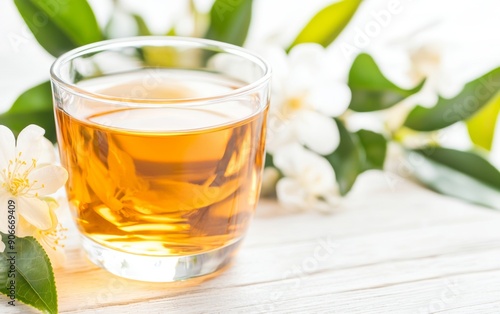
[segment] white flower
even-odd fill
[[[457,68],[452,59],[446,57],[448,52],[453,53],[455,49],[451,43],[416,40],[413,42],[407,42],[403,41],[403,48],[402,53],[409,62],[409,69],[407,75],[411,86],[415,86],[425,80],[424,85],[420,91],[411,97],[412,103],[427,107],[431,107],[436,104],[439,96],[450,98],[456,95],[463,87],[464,83],[461,82],[460,75],[453,74],[453,70]]]
[[[411,63],[410,76],[414,82],[414,83],[418,83],[427,77],[435,75],[440,69],[442,62],[442,52],[440,47],[436,45],[421,45],[410,49],[410,53],[409,55]]]
[[[426,43],[414,45],[406,44],[401,52],[408,61],[410,67],[405,76],[408,80],[412,88],[425,81],[424,85],[419,92],[401,101],[391,108],[374,112],[351,112],[349,116],[346,120],[348,127],[352,132],[361,129],[366,129],[381,133],[386,132],[393,133],[399,131],[403,125],[410,111],[415,108],[415,105],[420,105],[428,108],[433,106],[437,103],[438,95],[442,95],[450,97],[457,92],[461,86],[456,84],[445,69],[443,64],[444,46],[438,44]],[[419,134],[419,138],[426,134]]]
[[[318,210],[324,212],[330,212],[335,208],[340,199],[336,182],[334,170],[326,159],[298,144],[291,144],[281,148],[274,154],[274,162],[278,169],[280,169],[285,176],[278,181],[276,188],[277,197],[280,203],[286,207],[296,210]]]
[[[268,151],[273,153],[283,146],[293,143],[299,143],[322,155],[327,155],[334,151],[339,143],[339,134],[338,129],[332,117],[337,117],[346,111],[351,99],[351,92],[347,85],[334,79],[332,75],[335,70],[329,66],[330,61],[324,48],[317,44],[301,44],[293,48],[287,56],[284,50],[279,48],[270,48],[263,54],[273,67],[272,96],[268,129]]]
[[[436,44],[424,44],[410,49],[409,51],[410,67],[409,76],[413,84],[418,84],[425,79],[426,81],[423,87],[413,100],[426,107],[430,107],[434,106],[438,99],[438,94],[447,94],[446,91],[450,84],[450,80],[443,68],[443,47]]]
[[[10,199],[16,200],[16,209],[19,219],[23,219],[29,224],[40,230],[48,230],[53,228],[52,212],[48,203],[42,198],[46,195],[56,192],[67,180],[67,173],[65,169],[53,164],[54,160],[53,146],[43,136],[46,131],[35,125],[30,125],[21,131],[17,139],[17,146],[13,133],[6,127],[0,125],[0,231],[7,232],[7,204]]]
[[[52,223],[52,227],[46,230],[41,230],[28,223],[25,219],[21,217],[19,222],[17,236],[21,237],[32,236],[39,242],[49,257],[54,268],[63,266],[66,259],[66,256],[64,250],[64,242],[66,239],[66,234],[67,229],[62,226],[59,222],[55,211],[59,206],[56,200],[49,197],[43,199],[49,206],[49,212]]]

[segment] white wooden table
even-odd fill
[[[68,267],[56,270],[60,309],[61,313],[254,313],[262,312],[349,313],[500,313],[500,213],[435,194],[404,180],[387,180],[387,175],[374,172],[365,174],[335,214],[327,216],[314,213],[288,214],[271,201],[262,201],[243,247],[232,265],[211,279],[169,284],[156,284],[136,282],[116,277],[88,262],[79,250],[75,234],[71,235],[68,256]],[[27,306],[7,307],[7,297],[1,296],[0,301],[0,313],[37,313]]]

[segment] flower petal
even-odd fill
[[[53,269],[64,267],[66,263],[66,256],[64,248],[61,246],[57,246],[51,245],[51,239],[45,239],[50,236],[48,236],[38,233],[36,238],[43,248],[49,257],[52,265]]]
[[[296,143],[294,143],[279,148],[273,155],[273,161],[275,166],[282,171],[285,176],[290,177],[299,177],[301,173],[300,172],[300,163],[302,162],[303,152],[304,148],[300,145]]]
[[[18,210],[20,215],[29,223],[41,230],[46,230],[52,227],[52,220],[50,212],[49,205],[45,202],[37,198],[33,197],[18,197]]]
[[[37,233],[37,228],[28,222],[21,216],[20,215],[18,222],[17,231],[16,229],[16,234],[18,237],[35,236]]]
[[[333,152],[339,146],[340,138],[338,128],[334,120],[317,112],[308,110],[299,111],[293,122],[298,140],[312,150],[322,155],[327,155]]]
[[[273,69],[273,75],[276,73],[280,75],[285,75],[288,68],[287,61],[287,55],[285,50],[281,47],[277,45],[268,45],[266,46],[257,48],[257,52],[268,61],[271,65]]]
[[[299,99],[306,95],[314,86],[317,81],[317,75],[313,68],[305,67],[295,67],[290,69],[288,76],[282,80],[282,86],[280,91],[284,94],[286,99],[290,99],[294,98]]]
[[[323,195],[322,195],[325,200],[325,201],[329,206],[330,208],[334,209],[340,207],[340,206],[342,203],[342,198],[340,195],[339,188],[338,190],[338,185],[335,185],[335,188],[328,193],[326,193]]]
[[[334,211],[338,209],[338,206],[334,204],[331,204],[328,202],[320,200],[317,200],[314,204],[314,209],[325,214],[329,214],[334,212]]]
[[[56,157],[56,151],[54,146],[51,141],[43,137],[41,140],[41,149],[40,154],[38,158],[38,165],[50,164],[55,162],[57,158]]]
[[[66,260],[66,256],[63,243],[65,238],[63,234],[59,234],[64,231],[56,230],[61,226],[56,224],[53,231],[38,231],[33,235],[42,246],[49,257],[52,265],[55,268],[64,267]]]
[[[0,192],[0,232],[7,233],[8,233],[8,200],[13,199],[11,195],[5,192]]]
[[[290,124],[282,124],[282,121],[274,120],[272,116],[270,116],[269,123],[270,124],[267,129],[266,146],[267,151],[271,153],[271,154],[278,150],[281,147],[288,145],[297,141],[294,134],[294,131]]]
[[[10,129],[0,124],[0,171],[7,168],[9,161],[14,159],[15,155],[15,137]]]
[[[324,48],[318,44],[307,43],[295,46],[290,52],[288,59],[289,70],[286,77],[282,80],[284,85],[282,89],[289,98],[299,98],[305,95],[309,90],[313,88],[323,80],[325,76],[325,67],[327,67],[327,60]]]
[[[289,63],[291,67],[301,67],[313,69],[321,69],[325,66],[324,62],[326,58],[326,52],[324,48],[320,45],[316,43],[305,43],[297,45],[290,51],[289,56]]]
[[[228,53],[218,53],[209,59],[208,63],[208,67],[212,69],[229,77],[237,77],[241,80],[245,82],[251,82],[255,80],[257,76],[257,70],[253,63],[246,62],[242,62],[241,57]],[[233,66],[238,63],[237,67]]]
[[[33,159],[38,159],[40,154],[43,147],[43,143],[42,141],[45,131],[44,129],[36,125],[31,124],[33,125],[29,125],[22,130],[18,136],[17,140],[16,153],[17,157],[21,152],[21,159],[25,161],[30,164]]]
[[[275,44],[265,43],[263,44],[261,43],[257,45],[251,45],[248,49],[252,50],[258,54],[262,57],[271,65],[272,71],[272,76],[271,80],[272,82],[273,90],[279,89],[280,82],[287,76],[289,70],[288,67],[288,61],[286,51],[280,46]]]
[[[284,206],[296,210],[305,210],[309,209],[307,200],[308,196],[306,192],[303,188],[298,181],[290,178],[283,178],[278,181],[276,188],[277,198],[280,203]]]
[[[302,184],[302,189],[315,198],[320,195],[336,190],[335,177],[335,172],[329,162],[324,158],[308,150],[297,144],[293,144],[280,149],[274,154],[273,159],[275,166],[282,171],[285,176],[296,179]]]
[[[311,152],[307,152],[307,156],[304,160],[301,171],[301,179],[304,185],[306,186],[309,193],[315,196],[324,196],[331,191],[335,189],[336,185],[335,180],[335,173],[333,167],[326,159]]]
[[[311,106],[320,112],[331,117],[337,117],[344,113],[347,109],[351,100],[351,91],[347,85],[345,84],[330,80],[319,83],[311,89],[305,101]]]
[[[40,196],[42,196],[54,193],[60,188],[64,185],[68,177],[67,171],[63,168],[59,166],[53,165],[47,165],[45,166],[39,167],[32,171],[28,176],[29,181],[34,183],[29,193],[32,194],[36,193]]]
[[[18,220],[19,222],[16,232],[19,237],[33,236],[37,238],[40,236],[40,230],[36,227],[30,223],[24,218],[21,215]],[[58,206],[55,200],[49,199],[41,200],[45,202],[49,205],[49,212],[51,220],[51,227],[43,231],[50,232],[56,229],[59,222],[55,210]]]

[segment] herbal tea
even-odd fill
[[[240,87],[241,83],[214,74],[174,70],[141,70],[134,72],[84,80],[78,84],[114,102],[115,106],[102,106],[83,97],[67,101],[65,107],[56,109],[60,150],[63,163],[69,173],[67,192],[75,213],[78,226],[83,235],[106,247],[130,253],[162,256],[195,254],[212,250],[232,243],[242,237],[252,216],[259,193],[260,177],[263,164],[265,109],[256,101],[232,99],[223,104],[211,104],[205,100],[204,106],[183,105],[182,99],[209,97],[226,93]],[[126,99],[134,102],[134,107],[119,103]],[[171,99],[172,105],[157,106],[154,102],[169,103]]]

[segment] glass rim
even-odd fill
[[[244,48],[228,43],[207,39],[176,36],[137,36],[115,39],[105,40],[85,45],[71,50],[63,54],[56,59],[51,66],[50,71],[51,81],[57,83],[59,87],[72,94],[95,101],[117,105],[126,106],[140,105],[142,108],[146,108],[150,105],[156,108],[161,105],[190,104],[207,105],[227,101],[233,98],[249,94],[258,90],[270,81],[272,71],[269,63],[258,55]],[[201,97],[170,99],[148,99],[144,103],[144,99],[134,98],[117,99],[116,97],[105,95],[90,91],[66,80],[61,77],[61,67],[70,61],[87,54],[119,48],[145,46],[163,42],[168,46],[175,46],[175,43],[182,43],[185,47],[189,47],[224,52],[244,58],[250,61],[261,68],[263,72],[261,76],[253,81],[226,93],[205,97]]]

